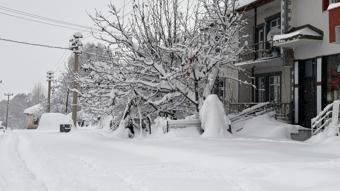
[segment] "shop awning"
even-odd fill
[[[273,38],[273,46],[280,47],[295,47],[303,45],[308,44],[319,42],[324,39],[323,38],[323,32],[320,30],[310,25],[305,25],[305,26],[294,28],[288,33],[279,35],[275,35]]]

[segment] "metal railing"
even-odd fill
[[[274,47],[273,46],[273,42],[271,41],[263,41],[265,42],[261,42],[249,45],[248,46],[244,53],[241,55],[240,56],[240,61],[245,61],[259,59],[263,58],[278,57],[280,56],[280,48]]]
[[[273,111],[274,108],[273,108],[271,103],[269,102],[265,102],[261,103],[248,103],[249,105],[252,104],[252,106],[250,107],[248,107],[239,112],[235,115],[230,118],[230,121],[233,122],[238,121],[242,119],[246,119],[250,117],[248,116],[255,116],[258,114],[262,114],[268,112]],[[235,105],[246,106],[245,103],[237,103],[239,104],[235,104]]]
[[[275,119],[280,119],[286,121],[291,122],[292,116],[292,104],[290,103],[282,103],[266,102],[258,103],[253,102],[249,103],[235,103],[229,104],[229,113],[232,114],[232,113],[237,114],[233,116],[231,120],[235,121],[242,117],[252,115],[258,113],[263,113],[267,112],[274,111],[274,115]]]
[[[337,100],[332,103],[328,105],[315,117],[311,119],[311,134],[314,135],[315,135],[321,132],[325,129],[330,126],[337,128],[337,132],[339,135],[339,111],[340,101],[338,100]]]

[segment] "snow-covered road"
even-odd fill
[[[115,190],[124,191],[172,191],[191,190],[198,191],[202,190],[245,191],[299,191],[303,190],[314,191],[328,191],[340,189],[340,142],[338,138],[322,144],[312,144],[288,141],[281,141],[238,138],[220,139],[205,139],[198,137],[173,137],[151,138],[128,140],[113,138],[99,130],[76,131],[66,134],[55,132],[50,132],[18,130],[0,134],[0,191],[38,191],[42,190],[57,191]]]

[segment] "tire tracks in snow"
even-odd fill
[[[45,184],[28,168],[19,151],[18,152],[19,139],[15,133],[11,132],[6,132],[0,143],[0,173],[2,181],[2,188],[0,186],[0,190],[3,189],[5,191],[29,190],[40,191],[44,191],[48,190]]]
[[[174,148],[152,145],[138,141],[130,141],[118,139],[112,140],[113,138],[107,137],[101,133],[96,133],[102,138],[104,138],[111,143],[109,147],[129,153],[136,154],[143,157],[150,157],[160,163],[161,169],[160,167],[151,163],[147,170],[139,170],[140,166],[136,166],[136,169],[130,169],[125,172],[117,174],[134,189],[142,191],[148,191],[151,186],[148,183],[152,177],[156,177],[168,171],[166,169],[174,172],[173,177],[184,175],[184,178],[193,178],[202,179],[222,180],[229,186],[228,190],[237,191],[262,191],[262,188],[237,172],[244,167],[250,165],[224,157],[212,156],[208,154],[200,153],[179,148]],[[92,137],[87,134],[84,137],[88,138]]]

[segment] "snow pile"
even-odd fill
[[[126,129],[127,124],[127,120],[122,120],[120,123],[118,128],[114,131],[112,135],[115,137],[120,138],[129,138],[130,131],[127,127]]]
[[[203,137],[223,137],[230,136],[230,134],[227,130],[229,125],[228,122],[229,121],[225,113],[224,108],[222,103],[217,96],[217,95],[213,94],[208,96],[204,102],[202,107],[200,111],[200,117],[202,125],[202,127],[204,130]]]
[[[164,117],[158,117],[153,121],[155,122],[151,125],[152,133],[152,134],[159,135],[164,134],[166,132],[167,124],[167,119]]]
[[[253,138],[259,138],[280,139],[291,139],[290,134],[294,131],[296,127],[293,125],[287,124],[276,120],[270,116],[272,114],[264,114],[239,123],[233,125],[233,133],[234,133],[239,136]]]
[[[305,142],[315,143],[319,143],[323,142],[328,139],[336,136],[337,132],[336,126],[329,125],[325,130],[313,136]]]
[[[48,130],[59,131],[60,127],[60,124],[71,124],[72,126],[72,120],[66,115],[59,113],[45,113],[41,116],[37,130]]]
[[[181,137],[199,137],[200,135],[198,129],[197,131],[197,127],[194,127],[188,126],[184,128],[171,128],[168,133],[166,133],[167,123],[167,119],[163,117],[158,117],[154,120],[154,124],[150,127],[152,128],[152,132],[151,137],[153,138],[168,137],[166,138]],[[196,115],[191,115],[193,116],[188,116],[184,119],[196,119]]]

